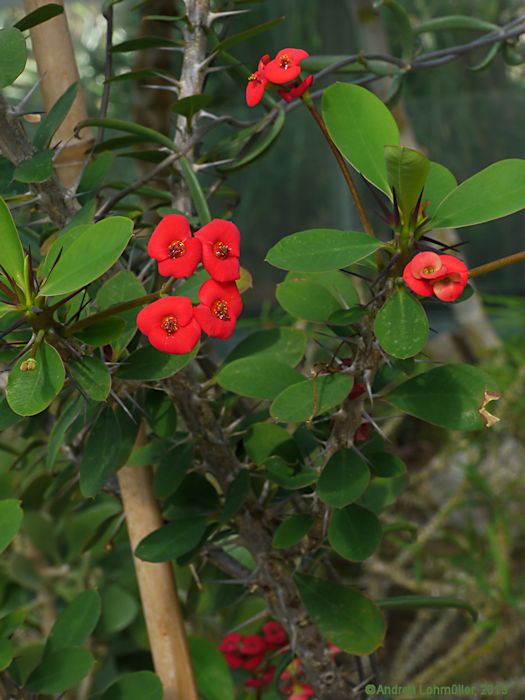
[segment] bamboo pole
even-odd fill
[[[51,108],[71,84],[80,80],[66,14],[64,13],[33,28],[30,31],[33,50],[41,82],[41,92],[46,113]],[[79,82],[79,88],[74,102],[67,116],[55,134],[52,145],[65,144],[55,159],[57,174],[63,186],[67,188],[75,187],[85,164],[86,154],[93,142],[93,135],[89,129],[82,130],[82,139],[74,139],[74,126],[88,117],[83,93]],[[31,12],[47,4],[50,0],[23,0],[26,13]],[[64,0],[53,0],[59,4],[64,5]]]
[[[178,598],[175,578],[171,562],[155,563],[144,562],[133,555],[133,560],[138,581],[154,667],[164,687],[164,700],[198,700],[198,695],[193,674],[183,618]],[[118,477],[132,552],[142,539],[163,525],[163,521],[158,504],[153,495],[151,469],[147,467],[125,467],[119,470]],[[142,424],[137,439],[137,445],[143,444],[145,440],[144,426]]]

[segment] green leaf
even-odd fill
[[[282,549],[292,547],[299,543],[312,527],[315,521],[312,516],[304,514],[297,514],[283,521],[277,528],[273,537],[272,543],[275,548]]]
[[[500,29],[497,25],[474,16],[452,15],[435,18],[422,22],[413,29],[416,34],[432,32],[454,30],[494,31]]]
[[[125,320],[119,316],[113,316],[101,319],[73,333],[74,337],[88,345],[99,347],[119,341],[124,333],[127,332],[127,325]]]
[[[139,543],[135,551],[135,556],[144,561],[155,562],[160,562],[174,560],[194,549],[201,541],[207,529],[207,521],[205,517],[196,517],[192,516],[171,522],[147,536]]]
[[[138,298],[146,294],[145,289],[134,273],[126,270],[123,270],[118,272],[104,283],[97,293],[96,300],[97,307],[101,310],[105,310],[111,306]],[[126,330],[117,340],[112,343],[113,351],[118,355],[128,344],[134,336],[137,331],[136,322],[136,317],[141,307],[138,307],[118,314],[118,317],[123,319],[127,323]]]
[[[78,684],[89,672],[94,662],[93,658],[87,650],[75,647],[60,650],[45,656],[43,660],[30,675],[26,683],[27,689],[34,692],[47,694],[52,693],[60,693]]]
[[[114,45],[110,49],[111,53],[123,53],[153,48],[176,48],[181,46],[181,42],[177,41],[173,41],[165,37],[148,36],[145,36],[133,39],[130,39]]]
[[[152,671],[139,671],[125,674],[112,683],[109,687],[103,694],[100,700],[162,700],[163,696],[163,687],[159,678]]]
[[[195,678],[199,693],[204,700],[234,700],[235,694],[232,677],[223,655],[216,647],[214,643],[206,639],[194,637],[188,637],[189,648],[195,673]]]
[[[370,470],[374,476],[377,476],[389,478],[404,475],[407,470],[406,465],[397,456],[384,452],[367,452],[366,455],[369,461],[370,466]]]
[[[423,203],[428,202],[425,210],[427,217],[433,217],[442,200],[453,190],[457,187],[457,182],[455,176],[446,168],[439,163],[431,162],[427,179],[425,185],[422,199]]]
[[[46,467],[49,471],[55,462],[65,437],[67,431],[78,416],[82,408],[84,401],[83,396],[75,396],[66,406],[62,405],[52,429],[48,441],[46,455]]]
[[[342,449],[332,456],[324,468],[318,480],[317,491],[322,501],[334,508],[342,508],[356,500],[367,488],[370,478],[369,468],[364,460],[355,451],[348,449]]]
[[[33,143],[36,149],[40,150],[48,147],[53,136],[69,112],[77,94],[78,87],[78,83],[75,82],[67,88],[40,123],[36,131],[33,139]],[[57,4],[61,11],[63,11],[62,7]],[[45,6],[40,9],[44,9],[49,6]]]
[[[71,239],[68,246],[63,249],[62,255],[42,286],[39,293],[45,296],[52,296],[70,293],[83,287],[99,277],[111,267],[120,257],[127,245],[133,232],[133,223],[130,219],[123,217],[109,217],[93,225],[86,225],[73,229],[54,243],[46,259],[53,253],[52,260],[56,259],[56,255],[60,249],[60,242],[64,240],[66,235]]]
[[[335,311],[342,310],[338,302],[326,288],[318,284],[299,278],[291,277],[277,286],[276,291],[276,298],[282,308],[294,317],[317,323],[325,323]]]
[[[404,473],[398,476],[386,477],[374,477],[366,490],[359,499],[358,503],[374,513],[378,514],[393,504],[405,489],[407,485],[408,481],[407,475]]]
[[[27,59],[27,50],[24,36],[19,29],[15,28],[0,29],[0,90],[12,84],[23,71],[25,67]]]
[[[10,276],[12,276],[22,289],[24,286],[24,254],[17,230],[9,209],[2,197],[0,197],[0,227],[2,238],[2,243],[0,253],[0,263]]]
[[[0,638],[0,671],[5,670],[11,663],[13,656],[13,649],[11,640],[4,638]]]
[[[363,561],[372,555],[378,549],[382,535],[382,527],[376,515],[372,512],[358,505],[353,504],[347,506],[343,509],[335,511],[332,516],[328,532],[328,539],[331,546],[339,555],[350,561],[356,562]]]
[[[525,207],[525,160],[517,159],[509,159],[494,163],[462,183],[444,198],[434,215],[431,222],[433,228],[455,228],[477,224],[503,217],[521,210]]]
[[[10,427],[15,424],[22,420],[22,417],[12,411],[5,397],[5,396],[0,398],[0,431]]]
[[[185,157],[181,157],[179,162],[181,173],[185,181],[188,188],[200,222],[202,227],[211,221],[211,215],[206,197],[203,191],[192,165]]]
[[[115,160],[115,154],[109,151],[103,151],[90,160],[83,171],[76,190],[79,201],[83,203],[96,196],[104,184],[107,176]]]
[[[230,48],[235,45],[258,34],[266,31],[274,27],[279,25],[285,21],[287,17],[281,16],[249,28],[237,34],[231,35],[215,46],[214,51],[223,51]]]
[[[412,610],[425,608],[430,609],[450,608],[461,609],[468,611],[475,622],[478,618],[478,613],[476,609],[464,601],[460,599],[450,596],[407,595],[380,599],[375,601],[380,608],[387,610]]]
[[[23,519],[23,512],[20,506],[20,501],[13,499],[0,500],[0,553],[4,551],[18,532]]]
[[[300,272],[320,272],[341,269],[360,261],[372,254],[384,244],[363,233],[330,229],[311,229],[286,236],[269,250],[266,260],[271,264],[278,268]]]
[[[30,29],[59,15],[64,12],[64,7],[56,3],[48,3],[27,14],[13,26],[19,30],[24,31]]]
[[[59,616],[50,632],[46,646],[45,656],[73,646],[80,646],[86,641],[93,631],[98,621],[101,611],[101,603],[99,593],[95,590],[86,590],[75,597],[65,610]]]
[[[54,347],[43,342],[39,347],[36,354],[36,365],[35,370],[21,371],[20,367],[30,358],[31,351],[26,352],[12,370],[9,376],[6,392],[7,400],[12,410],[19,415],[26,416],[36,415],[48,407],[61,390],[65,379],[65,370],[60,356]]]
[[[286,365],[270,357],[253,357],[239,359],[223,367],[216,376],[217,383],[226,390],[246,397],[272,400],[282,391],[289,386],[304,380],[303,375]]]
[[[301,280],[310,282],[323,287],[344,307],[350,307],[359,303],[359,298],[354,286],[352,278],[339,270],[333,270],[322,272],[288,272],[284,281],[292,280],[297,281]]]
[[[397,202],[400,208],[404,222],[409,222],[412,213],[423,190],[431,166],[429,161],[420,151],[397,145],[386,145],[384,151],[388,181],[392,189],[395,190]]]
[[[283,363],[294,367],[303,358],[306,346],[306,335],[301,331],[285,327],[280,327],[273,329],[256,331],[240,342],[228,355],[223,364],[246,357],[265,356],[273,357]]]
[[[387,301],[376,316],[374,323],[374,331],[381,346],[385,352],[394,357],[404,359],[417,355],[424,347],[428,341],[429,327],[427,316],[420,302],[402,288],[398,288]]]
[[[302,422],[321,414],[342,403],[347,396],[353,385],[353,376],[346,374],[331,374],[301,381],[286,388],[274,399],[270,409],[271,416],[282,422],[293,421]]]
[[[397,145],[400,141],[399,132],[396,122],[386,106],[370,91],[360,86],[344,83],[336,83],[324,91],[322,106],[323,116],[330,135],[338,148],[351,165],[368,180],[390,197],[391,195],[384,158],[384,146],[388,144]]]
[[[152,671],[139,671],[125,674],[112,683],[106,691],[102,694],[101,700],[162,700],[163,696],[163,687],[159,678]]]
[[[296,447],[291,436],[286,429],[273,423],[257,423],[249,427],[247,435],[244,439],[244,447],[251,461],[258,465],[262,464],[270,455],[276,453],[292,461],[296,455]]]
[[[47,150],[35,154],[30,158],[21,162],[15,169],[13,177],[16,181],[27,183],[37,183],[46,181],[53,174],[53,151]]]
[[[391,17],[395,25],[396,31],[396,39],[398,39],[401,45],[401,56],[408,61],[413,56],[415,48],[414,36],[410,18],[407,12],[401,4],[395,0],[378,0],[380,1],[374,6],[384,8]]]
[[[111,378],[107,366],[98,357],[86,356],[69,364],[69,369],[73,379],[80,388],[87,396],[95,401],[105,401],[111,389]]]
[[[427,422],[447,429],[468,431],[481,429],[485,426],[479,411],[483,403],[485,391],[494,389],[494,380],[478,368],[464,364],[448,364],[418,375],[405,381],[388,394],[386,399],[396,407]]]
[[[102,486],[106,483],[112,473],[122,466],[120,462],[120,425],[111,406],[104,406],[87,437],[80,465],[80,490],[85,497],[94,497]]]
[[[230,484],[225,494],[223,511],[220,517],[220,522],[225,523],[235,516],[248,496],[251,488],[251,482],[249,470],[245,469],[240,471]]]
[[[179,447],[175,448],[166,454],[155,471],[154,478],[154,497],[163,499],[167,498],[177,491],[192,463],[193,455],[193,447],[190,443]]]
[[[279,456],[273,456],[265,461],[266,472],[265,476],[285,489],[294,490],[301,489],[315,483],[318,477],[316,470],[312,469],[304,469],[296,471]]]
[[[157,143],[171,151],[178,151],[176,143],[160,132],[137,123],[124,120],[107,118],[90,118],[79,123],[76,128],[79,131],[86,127],[101,127],[105,129],[112,129],[134,134],[141,137],[141,140],[145,142],[153,142]]]
[[[105,634],[113,635],[127,628],[135,619],[139,611],[139,605],[135,597],[122,587],[117,585],[109,585],[101,590],[102,606],[101,626]]]
[[[196,94],[181,99],[174,102],[171,108],[173,112],[184,116],[191,122],[195,114],[201,110],[209,106],[213,102],[213,98],[209,95],[203,94]]]
[[[301,574],[295,574],[294,579],[306,608],[313,621],[326,639],[348,653],[361,656],[370,654],[382,644],[386,630],[384,618],[379,608],[369,599],[356,589]]]
[[[284,127],[286,114],[284,110],[277,108],[277,115],[268,129],[255,131],[247,142],[246,147],[243,147],[240,154],[236,157],[233,163],[229,163],[224,165],[219,168],[221,172],[230,172],[238,170],[251,163],[263,154],[272,145],[279,135]]]
[[[163,353],[150,346],[147,346],[133,352],[122,364],[117,373],[117,376],[123,379],[130,379],[140,381],[146,381],[164,379],[173,375],[182,369],[196,357],[199,347],[198,343],[192,352],[182,355],[172,355],[167,353]]]

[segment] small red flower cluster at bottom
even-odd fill
[[[242,668],[250,672],[250,676],[245,682],[245,688],[255,688],[270,684],[273,680],[276,668],[272,663],[276,656],[281,655],[289,649],[288,639],[285,630],[278,621],[269,621],[262,626],[261,634],[243,635],[239,633],[226,634],[218,648],[223,654],[228,665],[234,669]],[[314,691],[312,687],[300,679],[302,672],[300,659],[296,657],[286,668],[282,673],[280,677],[282,692],[286,694],[287,700],[308,700],[314,696]],[[329,642],[328,647],[331,654],[338,654],[342,650]]]
[[[403,280],[410,289],[421,296],[429,297],[433,295],[442,301],[449,302],[455,301],[462,293],[468,281],[468,270],[465,264],[455,256],[443,255],[431,251],[419,253],[404,267]]]

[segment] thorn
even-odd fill
[[[248,13],[252,11],[251,9],[246,9],[242,10],[236,10],[220,12],[209,12],[208,17],[208,26],[210,26],[215,20],[220,19],[224,17],[231,16]]]
[[[39,76],[33,85],[25,96],[23,97],[15,108],[11,110],[11,116],[21,116],[24,108],[27,103],[31,98],[34,93],[38,88],[42,79],[42,76]]]
[[[414,227],[416,226],[420,210],[423,193],[424,190],[422,189],[419,196],[413,211],[412,213],[411,220],[412,226]]]

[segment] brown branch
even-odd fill
[[[16,165],[32,157],[36,151],[26,134],[20,122],[20,117],[14,114],[4,97],[0,93],[0,150],[6,158]],[[34,183],[30,185],[32,191],[38,198],[41,209],[48,215],[51,222],[59,228],[65,226],[77,209],[75,202],[69,198],[57,179],[56,175],[52,175],[49,179],[41,183]]]
[[[187,642],[183,618],[177,594],[177,589],[171,562],[155,563],[144,562],[133,555],[133,560],[138,581],[144,614],[155,670],[164,687],[164,700],[198,700],[197,692]],[[124,467],[117,472],[131,547],[133,551],[141,540],[152,532],[162,527],[163,521],[158,504],[153,495],[151,472],[149,467]],[[144,444],[144,425],[142,425],[137,440],[137,445]]]

